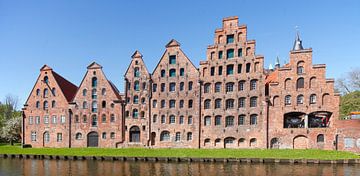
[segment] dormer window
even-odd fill
[[[234,35],[233,34],[231,35],[227,35],[227,44],[235,42],[234,41]]]

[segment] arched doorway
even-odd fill
[[[138,126],[134,126],[130,128],[130,135],[129,133],[130,142],[140,142],[140,128]]]
[[[156,134],[157,133],[153,132],[151,134],[151,144],[152,146],[155,145]]]
[[[224,148],[234,148],[235,146],[235,138],[232,137],[228,137],[224,139]]]
[[[47,145],[50,141],[50,135],[48,131],[45,131],[43,134],[43,147],[47,147]]]
[[[99,136],[97,132],[90,132],[89,134],[88,132],[87,139],[87,147],[98,147],[98,140]]]
[[[272,138],[271,141],[271,146],[270,144],[271,149],[279,149],[280,145],[279,138]]]
[[[301,136],[296,136],[293,140],[293,148],[296,149],[307,149],[308,147],[308,140],[306,136],[300,135]]]

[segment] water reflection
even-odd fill
[[[34,175],[38,176],[57,175],[100,175],[104,176],[109,175],[132,176],[144,175],[155,176],[166,176],[170,175],[189,176],[198,176],[202,175],[209,176],[234,175],[265,175],[269,176],[274,175],[307,175],[311,176],[324,175],[328,176],[331,175],[360,175],[360,165],[355,165],[307,164],[254,164],[232,163],[171,163],[159,162],[155,163],[151,162],[122,162],[118,161],[114,162],[110,161],[67,161],[45,160],[21,159],[0,159],[0,175],[8,176],[15,175],[21,175],[30,176]]]

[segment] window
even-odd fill
[[[161,118],[161,123],[164,124],[166,123],[166,119],[165,115],[162,115]]]
[[[233,144],[234,142],[234,138],[228,137],[230,138],[226,138],[224,141],[225,144]]]
[[[252,48],[248,47],[246,49],[246,54],[248,57],[251,53],[250,54],[251,50],[251,49]]]
[[[175,108],[176,101],[174,100],[170,100],[169,103],[169,108]]]
[[[246,66],[246,73],[249,73],[251,68],[251,64],[249,63],[247,63]]]
[[[221,67],[220,65],[218,68],[218,75],[222,75],[223,69],[222,65]]]
[[[214,58],[215,52],[211,52],[210,55],[210,59],[213,60]]]
[[[257,115],[256,114],[252,114],[251,116],[250,114],[250,125],[256,125],[257,123]]]
[[[226,86],[226,93],[231,92],[233,92],[234,83],[230,82],[231,83],[227,83]]]
[[[104,97],[106,94],[106,89],[104,88],[103,87],[101,93]]]
[[[138,67],[134,68],[134,77],[140,77],[140,72]]]
[[[97,99],[97,90],[96,89],[92,89],[92,99]]]
[[[221,84],[223,83],[219,82],[215,84],[215,91],[216,93],[221,92]]]
[[[165,83],[161,83],[161,92],[164,92],[166,88]]]
[[[31,132],[31,141],[34,142],[36,141],[37,137],[36,132]]]
[[[204,126],[210,126],[211,124],[211,117],[210,116],[206,116],[204,119]]]
[[[316,102],[316,96],[317,95],[313,94],[311,95],[310,96],[310,104],[315,104]]]
[[[153,100],[152,107],[155,108],[157,107],[157,100]]]
[[[170,55],[169,58],[169,64],[176,64],[176,55]]]
[[[239,75],[242,71],[242,64],[238,64],[237,72]]]
[[[193,100],[189,100],[188,103],[188,108],[192,108],[193,106]]]
[[[257,80],[251,80],[250,83],[250,90],[255,90],[257,85]]]
[[[231,35],[227,35],[227,44],[235,42],[234,41],[234,35],[233,34]]]
[[[113,139],[115,139],[115,132],[111,132],[110,134],[110,138]]]
[[[227,52],[227,59],[231,59],[234,58],[234,49],[228,49]]]
[[[48,76],[45,76],[44,79],[44,81],[47,85],[49,83]]]
[[[165,70],[161,70],[161,77],[165,77]]]
[[[245,117],[247,116],[243,115],[239,115],[238,118],[238,125],[244,125],[245,123]]]
[[[44,99],[45,98],[48,97],[48,90],[49,89],[45,88],[43,94]]]
[[[211,67],[210,74],[212,76],[216,75],[215,74],[215,67]]]
[[[296,87],[297,89],[304,88],[304,78],[299,78],[297,81]]]
[[[167,131],[163,131],[162,133],[161,131],[160,137],[160,141],[170,141],[170,133]]]
[[[304,96],[302,95],[298,95],[297,98],[297,104],[299,105],[304,103]]]
[[[48,124],[49,122],[49,116],[44,116],[44,124]]]
[[[175,124],[175,116],[174,115],[170,115],[169,118],[169,123],[171,124]]]
[[[87,109],[87,102],[85,100],[83,103],[83,109]]]
[[[304,73],[304,63],[305,62],[302,61],[298,62],[297,67],[297,74],[299,75]]]
[[[188,119],[188,123],[189,125],[193,123],[193,119],[192,116],[189,116]]]
[[[250,100],[250,107],[257,107],[257,97],[251,97]]]
[[[184,89],[184,82],[181,82],[179,88],[180,91],[183,91]]]
[[[38,116],[35,117],[35,122],[36,124],[40,124],[40,117]]]
[[[110,116],[110,122],[115,122],[115,116],[116,115],[112,114]]]
[[[103,114],[101,119],[102,123],[106,123],[106,116],[107,115]]]
[[[138,118],[138,109],[133,109],[132,117],[134,118]]]
[[[82,139],[82,133],[76,133],[75,139],[78,140]]]
[[[95,88],[97,87],[97,85],[98,81],[97,83],[97,79],[98,78],[94,77],[92,79],[92,87]]]
[[[135,91],[139,91],[140,90],[140,86],[139,81],[135,81],[134,85],[134,89]]]
[[[85,115],[83,115],[83,123],[87,123],[87,116]]]
[[[31,115],[29,118],[29,123],[30,125],[33,124],[33,117]]]
[[[216,116],[215,119],[215,126],[217,126],[221,125],[222,118],[220,117],[222,116]]]
[[[80,123],[80,119],[78,115],[75,115],[75,123]],[[53,116],[53,118],[54,118],[54,117]]]
[[[157,84],[153,84],[153,92],[156,92],[157,90]]]
[[[176,70],[174,69],[170,69],[169,73],[169,77],[175,77],[176,75]]]
[[[193,82],[191,80],[188,84],[188,89],[190,92],[193,88]]]
[[[46,110],[48,109],[48,102],[46,101],[44,101],[43,105],[43,109]]]
[[[49,143],[50,141],[50,135],[48,131],[44,132],[44,141],[45,143]]]
[[[175,141],[179,142],[181,138],[181,136],[180,132],[176,132],[175,139]]]
[[[64,124],[66,121],[66,119],[64,115],[63,114],[60,118],[60,123]]]
[[[92,117],[92,122],[91,122],[93,127],[97,127],[98,121],[97,117],[98,116],[94,115]]]
[[[239,103],[238,107],[239,105],[239,108],[245,108],[246,104],[246,98],[245,97],[240,97],[242,98],[239,98],[238,102],[239,100],[238,104]]]
[[[179,108],[183,108],[184,106],[184,100],[180,100],[179,103]]]
[[[187,135],[187,141],[191,141],[192,139],[192,132],[188,132]]]
[[[184,76],[184,68],[180,68],[180,76]]]
[[[284,89],[287,90],[290,88],[290,84],[291,80],[290,78],[286,78],[284,82]]]
[[[221,101],[223,100],[219,99],[216,99],[215,102],[215,109],[217,109],[221,108]]]
[[[242,48],[239,48],[238,51],[238,57],[242,57],[243,53],[242,55],[243,51],[242,53]]]
[[[40,102],[38,100],[36,103],[36,108],[39,109],[40,107]]]
[[[136,104],[138,104],[139,100],[139,98],[136,94],[133,99],[133,103]]]
[[[245,81],[241,80],[243,81],[239,81],[238,86],[238,90],[240,91],[244,91],[245,85]]]
[[[153,115],[153,121],[151,122],[156,123],[157,121],[157,115],[155,115],[157,114]]]
[[[234,71],[234,65],[227,65],[227,75],[233,75]]]
[[[62,133],[57,133],[57,142],[62,142]]]
[[[129,111],[125,111],[125,117],[129,117],[130,116],[130,112]]]
[[[51,91],[53,96],[56,96],[56,89],[54,88],[53,87]]]
[[[92,103],[92,112],[95,113],[97,112],[97,103],[98,102],[94,101]]]
[[[204,101],[204,109],[210,109],[211,105],[211,100],[208,99]]]
[[[222,59],[223,55],[223,51],[219,51],[218,54],[218,59]]]
[[[106,132],[103,132],[102,135],[102,139],[106,139]]]
[[[36,92],[36,96],[39,96],[40,94],[40,89],[37,89]]]
[[[87,90],[85,89],[83,89],[82,94],[84,96],[88,95],[87,94]]]
[[[291,105],[291,97],[292,96],[289,95],[285,96],[285,105]]]
[[[225,127],[229,127],[234,126],[234,117],[232,116],[227,116],[226,119],[225,123]]]
[[[204,93],[209,93],[210,91],[211,84],[210,83],[206,83],[204,86]]]
[[[179,124],[184,124],[184,116],[180,116],[179,120]]]
[[[161,108],[165,108],[166,104],[165,100],[161,100]]]
[[[226,109],[233,109],[234,107],[234,100],[233,99],[229,99],[227,100],[226,101]]]
[[[106,108],[106,101],[102,101],[102,108]]]
[[[324,143],[324,135],[323,134],[319,134],[317,137],[317,143]]]
[[[171,92],[175,92],[176,87],[176,83],[170,83],[169,86],[169,91]]]

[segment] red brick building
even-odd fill
[[[334,150],[360,151],[360,128],[356,120],[347,121],[339,120],[339,95],[334,90],[334,80],[325,78],[325,65],[312,63],[312,49],[304,49],[298,34],[296,38],[293,49],[290,53],[289,63],[282,66],[278,63],[272,69],[264,69],[264,57],[255,53],[255,40],[247,40],[247,25],[239,25],[238,17],[223,18],[222,28],[215,30],[214,43],[207,47],[206,61],[201,61],[198,69],[181,49],[178,41],[172,40],[166,45],[166,49],[152,73],[146,67],[141,53],[137,51],[133,54],[130,64],[125,74],[125,87],[123,96],[106,77],[99,64],[93,63],[87,67],[87,71],[81,84],[77,87],[56,73],[48,65],[41,68],[40,75],[23,109],[23,144],[30,144],[34,147],[165,147],[192,148],[316,148]]]

